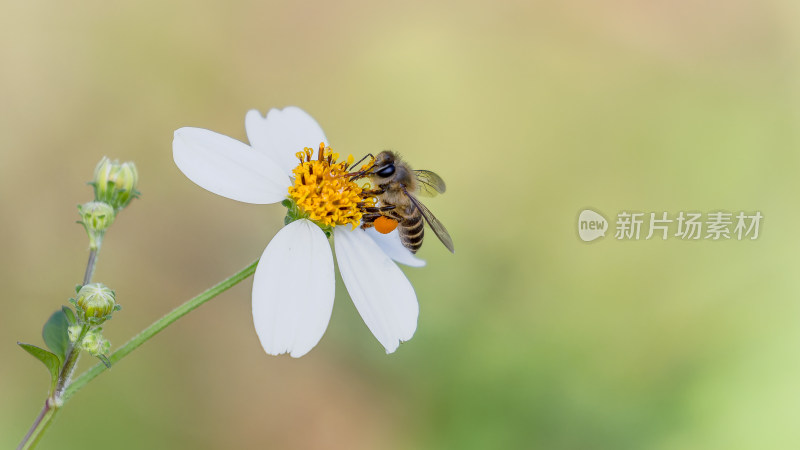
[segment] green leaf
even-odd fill
[[[45,324],[42,331],[43,338],[48,348],[63,362],[65,358],[66,352],[69,344],[68,331],[69,323],[66,315],[62,309],[54,312]]]
[[[33,356],[39,360],[49,369],[51,376],[51,382],[50,393],[54,390],[57,382],[61,365],[61,362],[55,354],[36,346],[29,344],[18,342],[16,343]]]
[[[76,317],[72,309],[67,306],[62,306],[62,310],[67,318],[69,325],[74,325],[78,322],[77,321]]]

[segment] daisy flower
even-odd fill
[[[311,116],[297,107],[288,107],[282,110],[271,109],[265,117],[255,110],[248,111],[245,120],[245,128],[250,145],[205,129],[185,127],[174,132],[173,153],[175,164],[193,182],[211,192],[238,201],[256,204],[281,203],[288,208],[286,224],[268,244],[253,275],[252,308],[255,330],[265,351],[273,355],[289,353],[295,358],[304,355],[319,342],[329,324],[335,293],[334,264],[328,237],[333,237],[341,277],[360,315],[373,334],[389,353],[396,351],[400,342],[410,340],[416,329],[419,307],[413,287],[394,261],[411,266],[424,266],[424,262],[411,254],[401,243],[396,230],[386,235],[360,228],[361,212],[356,203],[375,201],[362,195],[362,187],[343,176],[352,162],[352,156],[345,162],[338,162],[321,128]]]

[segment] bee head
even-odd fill
[[[395,162],[396,157],[391,151],[383,151],[378,154],[375,160],[373,173],[380,178],[388,178],[395,174],[396,169]]]

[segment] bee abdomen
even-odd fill
[[[407,249],[413,253],[416,253],[422,245],[424,232],[424,225],[422,216],[417,210],[414,213],[404,219],[401,223],[399,229],[399,233],[402,243]]]

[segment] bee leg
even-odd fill
[[[403,222],[404,218],[400,214],[395,211],[391,210],[395,207],[393,205],[390,207],[382,207],[369,208],[376,211],[368,212],[362,216],[362,222],[361,229],[367,229],[373,227],[375,220],[380,217],[384,217],[395,221],[399,223]],[[382,209],[386,209],[386,211],[379,211]]]
[[[363,211],[367,213],[378,213],[387,212],[392,210],[395,209],[396,205],[385,205],[387,206],[373,207],[363,207],[362,210]]]
[[[401,223],[404,219],[403,216],[399,214],[396,210],[396,205],[384,205],[386,206],[374,207],[366,207],[361,210],[365,212],[364,217],[373,215],[378,216],[383,216]],[[375,220],[376,217],[371,220]]]
[[[385,193],[386,189],[378,187],[380,188],[362,191],[362,195],[367,196],[376,196]]]
[[[404,217],[395,211],[391,210],[393,211],[388,211],[388,213],[384,215],[398,222],[399,223],[404,221]]]
[[[379,213],[367,213],[369,214],[364,214],[362,217],[362,223],[361,228],[364,229],[370,228],[374,226],[374,222],[377,218],[383,216]]]

